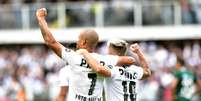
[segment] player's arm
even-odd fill
[[[143,75],[142,79],[145,79],[151,76],[151,71],[147,62],[142,51],[141,50],[138,44],[133,44],[132,46],[131,44],[130,50],[131,48],[132,52],[136,53],[138,55],[140,64],[143,69]]]
[[[91,57],[91,53],[90,55],[87,50],[83,49],[79,49],[77,52],[82,55],[83,55],[83,56],[89,65],[92,69],[93,70],[98,73],[102,75],[107,77],[111,77],[111,71],[105,67],[100,64],[92,55]]]
[[[60,90],[58,95],[56,99],[56,101],[66,101],[66,98],[68,94],[69,84],[69,74],[70,70],[68,69],[71,68],[66,66],[62,68],[61,69],[59,72],[58,78],[59,80],[59,84]]]
[[[59,57],[61,57],[62,51],[62,47],[63,47],[60,43],[56,41],[49,29],[48,26],[48,25],[45,18],[47,16],[47,12],[45,8],[40,8],[42,9],[38,9],[36,13],[36,15],[39,25],[43,38],[47,46],[53,50]]]
[[[118,66],[127,65],[131,65],[136,63],[136,59],[132,57],[128,56],[120,56],[119,55],[118,60],[116,65]]]
[[[178,83],[178,81],[175,77],[172,81],[171,86],[171,91],[173,95],[173,99],[176,99],[176,94],[175,96],[176,92],[176,88]]]
[[[60,89],[59,95],[57,96],[56,101],[66,101],[66,96],[68,92],[68,86],[61,86]]]
[[[198,88],[197,92],[200,93],[201,93],[201,79],[197,80],[197,88]]]
[[[195,95],[199,93],[201,93],[201,81],[200,77],[196,75],[195,83],[196,87],[196,89],[193,95]]]

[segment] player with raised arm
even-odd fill
[[[135,66],[136,65],[124,66],[118,66],[114,67],[110,66],[103,66],[98,63],[95,58],[94,58],[85,50],[84,49],[78,50],[79,53],[83,55],[87,62],[91,67],[93,70],[103,75],[109,77],[105,79],[106,87],[106,101],[135,101],[137,100],[136,96],[137,98],[136,86],[137,80],[141,79],[145,79],[151,75],[150,68],[149,70],[148,65],[139,46],[136,44],[134,44],[130,47],[132,51],[138,55],[140,62],[141,67]],[[118,41],[110,41],[109,44],[109,54],[115,54],[121,56],[125,55],[127,46],[125,41],[121,40],[116,40]]]
[[[61,44],[57,41],[54,38],[48,27],[47,23],[45,19],[47,13],[45,8],[42,8],[37,10],[36,14],[40,29],[44,39],[47,46],[53,50],[56,54],[68,63],[69,63],[70,67],[71,75],[70,74],[68,101],[101,101],[102,99],[103,81],[103,77],[94,72],[87,63],[83,56],[70,49],[66,48]],[[85,30],[80,33],[80,34],[78,38],[77,45],[77,49],[81,49],[81,48],[85,49],[95,58],[103,65],[114,65],[119,64],[117,65],[127,64],[131,64],[135,62],[135,61],[132,57],[122,56],[122,57],[107,55],[108,56],[104,56],[94,53],[93,53],[99,39],[98,34],[93,30]]]

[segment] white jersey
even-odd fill
[[[60,87],[65,86],[69,86],[69,82],[70,72],[70,66],[68,65],[62,68],[61,69],[59,72],[59,85]]]
[[[143,74],[143,69],[140,67],[133,65],[129,66],[119,67],[110,67],[112,75],[111,77],[105,78],[105,87],[106,97],[106,101],[136,101],[137,99],[137,81],[142,78]]]
[[[70,69],[71,71],[70,75],[69,88],[69,94],[68,101],[102,101],[102,97],[103,85],[104,78],[98,74],[93,71],[92,70],[89,66],[86,61],[82,55],[80,55],[72,50],[65,48],[63,48],[62,51],[62,59],[63,59],[67,62],[68,62],[71,67]],[[114,65],[117,63],[118,57],[116,56],[108,56],[110,55],[105,56],[99,55],[95,53],[91,53],[93,57],[97,59],[102,65]]]

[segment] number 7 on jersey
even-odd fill
[[[92,79],[91,84],[89,90],[88,95],[92,95],[95,87],[96,85],[96,81],[97,77],[96,73],[89,73],[88,76],[89,79]]]

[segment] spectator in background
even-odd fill
[[[19,77],[17,74],[17,68],[12,74],[10,77],[10,79],[8,79],[6,87],[7,93],[6,95],[11,99],[9,100],[18,101],[26,101],[26,97],[25,90],[23,86],[23,84],[21,84],[18,77]]]
[[[117,25],[132,25],[134,21],[133,17],[134,19],[134,17],[132,9],[133,9],[131,5],[129,5],[133,3],[133,1],[128,1],[130,0],[124,1],[120,1],[120,0],[118,1],[108,2],[108,5],[113,5],[113,7],[108,6],[110,7],[107,7],[106,5],[104,17],[105,22],[104,20],[106,26]]]
[[[198,89],[196,93],[195,91],[196,94],[195,95],[197,96],[193,97],[192,101],[199,101],[201,98],[201,64],[200,64],[195,67],[195,71],[197,78],[197,89]]]
[[[23,1],[21,0],[11,0],[11,2],[12,8],[13,8],[11,12],[14,12],[15,21],[14,19],[15,22],[11,24],[15,24],[15,28],[21,28],[22,26],[21,27],[22,23],[22,18],[21,14],[22,16],[21,8],[22,10]]]
[[[194,24],[198,21],[196,21],[196,17],[195,13],[192,8],[192,5],[190,5],[190,0],[180,0],[180,2],[182,13],[182,23],[185,24]]]
[[[176,71],[174,73],[175,78],[174,79],[172,83],[172,90],[174,98],[175,101],[191,101],[191,100],[194,95],[193,95],[196,91],[196,80],[197,80],[195,75],[191,70],[190,71],[188,67],[186,67],[184,60],[180,58],[177,59]]]
[[[153,71],[151,77],[148,78],[148,80],[144,80],[143,82],[139,83],[140,87],[139,85],[139,94],[138,92],[139,96],[139,101],[158,101],[159,98],[158,97],[159,86],[160,86],[156,79],[155,75],[155,71],[154,73]]]
[[[59,83],[60,89],[59,93],[57,97],[57,101],[65,101],[67,99],[69,88],[69,82],[70,70],[70,66],[68,65],[64,67],[59,71]]]

